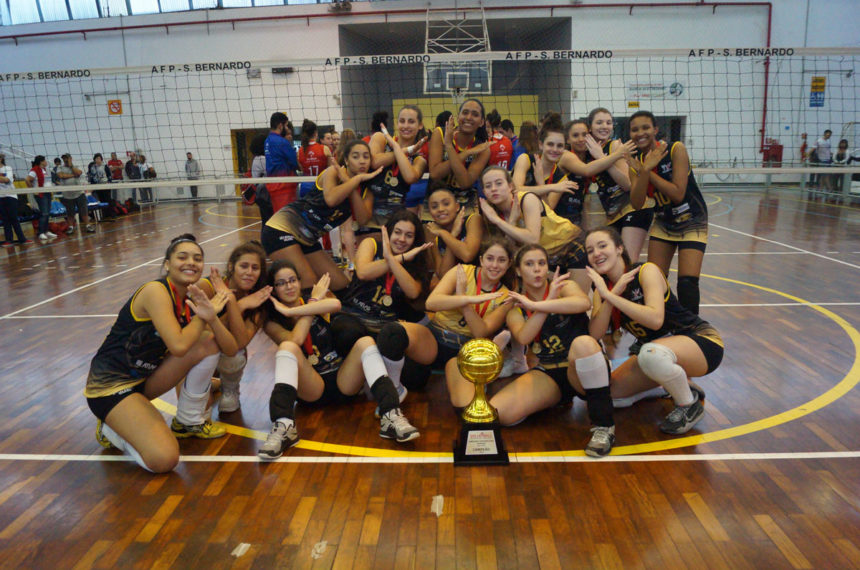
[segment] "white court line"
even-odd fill
[[[860,302],[807,302],[803,303],[797,302],[788,302],[784,303],[728,303],[702,304],[699,306],[708,308],[757,307],[805,306],[859,306]],[[115,318],[117,314],[82,314],[78,315],[55,315],[7,316],[3,318],[11,320],[18,319],[44,319],[67,318]]]
[[[791,251],[789,252],[707,252],[707,256],[734,255],[803,255],[807,252],[797,251]]]
[[[160,261],[160,257],[155,259],[145,262],[125,270],[100,279],[46,299],[21,309],[12,312],[2,316],[0,316],[0,320],[6,319],[18,314],[48,303],[76,292],[80,291],[108,280],[146,266],[156,261]],[[230,231],[215,237],[199,242],[200,245],[223,238],[234,233],[236,233],[260,223],[259,221]],[[121,267],[126,265],[117,265]]]
[[[752,234],[708,222],[710,227],[711,227],[734,232],[749,237],[770,243],[776,244],[796,251],[801,252],[845,265],[856,269],[860,269],[860,265],[855,264],[804,249],[781,242],[765,238]]]
[[[635,463],[658,462],[750,461],[793,460],[850,459],[860,458],[860,451],[841,452],[829,451],[824,452],[748,453],[672,455],[612,455],[597,459],[581,456],[510,455],[510,463]],[[309,456],[283,457],[271,462],[320,464],[325,463],[385,464],[453,463],[453,455],[437,457],[401,457]],[[132,457],[125,455],[69,455],[15,454],[0,454],[0,461],[63,461],[86,462],[133,462]],[[259,459],[253,455],[245,456],[181,456],[179,461],[187,463],[270,463]]]

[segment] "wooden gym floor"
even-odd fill
[[[269,428],[267,402],[272,383],[274,346],[260,336],[254,340],[242,390],[242,411],[222,416],[230,435],[215,441],[182,441],[183,463],[172,474],[154,476],[95,443],[95,421],[81,396],[89,362],[123,303],[138,285],[157,276],[168,238],[190,230],[202,241],[209,262],[221,267],[232,247],[259,234],[255,208],[232,203],[169,204],[98,227],[98,233],[2,251],[0,314],[0,564],[4,567],[91,567],[584,568],[589,567],[860,568],[860,277],[860,207],[804,200],[795,193],[706,193],[713,223],[701,281],[702,315],[722,332],[727,352],[721,368],[699,382],[707,392],[706,418],[687,436],[671,437],[659,433],[656,423],[670,410],[667,400],[646,401],[616,413],[618,444],[611,457],[594,461],[581,454],[588,435],[584,403],[548,410],[503,433],[513,462],[507,467],[454,468],[449,451],[459,423],[448,403],[443,379],[435,376],[426,392],[411,394],[403,406],[423,437],[404,446],[378,438],[371,400],[321,409],[299,407],[297,418],[302,442],[277,463],[259,463],[254,452]],[[169,419],[176,399],[170,393],[157,403]],[[442,496],[441,515],[430,512],[436,496]]]

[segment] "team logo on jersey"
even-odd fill
[[[639,287],[637,287],[632,290],[632,300],[635,301],[641,300],[644,297],[642,289]]]
[[[664,174],[669,173],[672,171],[672,165],[670,161],[669,163],[665,163],[660,165],[660,172]]]

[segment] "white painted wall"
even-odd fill
[[[0,143],[21,146],[27,153],[54,156],[70,150],[85,165],[92,153],[141,149],[163,176],[182,177],[185,151],[193,151],[208,175],[231,172],[230,129],[265,126],[272,111],[284,110],[298,125],[303,117],[313,117],[318,123],[342,126],[340,72],[304,67],[287,76],[273,76],[264,64],[260,79],[249,79],[244,71],[131,75],[41,82],[0,82]],[[384,22],[380,14],[335,18],[302,19],[170,28],[169,34],[164,28],[42,38],[0,41],[0,73],[40,70],[163,65],[193,62],[238,61],[258,62],[338,55],[338,23]],[[582,115],[600,103],[620,114],[628,114],[626,84],[633,82],[679,82],[686,88],[683,96],[653,101],[646,105],[655,113],[688,116],[685,134],[696,162],[738,159],[756,164],[763,99],[763,60],[655,59],[572,63],[572,115]],[[555,9],[553,17],[570,17],[574,49],[646,49],[704,47],[762,47],[766,44],[767,14],[765,8],[740,6],[652,8],[635,7],[631,15],[628,8]],[[772,59],[767,134],[777,133],[789,156],[795,156],[800,132],[818,133],[829,126],[837,135],[856,114],[857,87],[853,76],[847,76],[856,59]],[[772,46],[857,46],[860,21],[854,0],[773,0]],[[2,35],[85,28],[235,18],[326,13],[327,5],[205,11],[8,27],[0,29]],[[811,68],[827,75],[828,87],[825,107],[811,110],[808,105]],[[398,2],[354,2],[353,12],[426,8],[426,2],[411,0]],[[548,8],[523,11],[487,11],[490,18],[549,17]],[[124,115],[107,116],[107,99],[123,99]],[[424,20],[421,14],[388,17],[388,22]],[[521,5],[515,0],[484,3],[488,6]],[[26,165],[11,160],[17,171]]]

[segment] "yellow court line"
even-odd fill
[[[259,220],[259,216],[255,216],[233,215],[215,213],[210,211],[213,208],[218,206],[211,206],[205,210],[203,214],[207,214],[219,217],[221,217],[251,219]]]
[[[772,428],[798,419],[831,404],[860,383],[860,332],[844,319],[828,309],[787,293],[770,288],[734,279],[706,274],[701,275],[705,277],[754,288],[784,297],[806,305],[836,322],[846,333],[853,343],[855,350],[855,359],[846,376],[834,386],[814,399],[784,412],[742,425],[697,435],[613,448],[611,455],[633,455],[675,449],[733,438]],[[312,451],[355,456],[376,457],[449,457],[451,452],[420,452],[372,448],[323,443],[309,440],[301,440],[296,447]],[[516,457],[527,457],[544,456],[563,457],[584,456],[584,450],[552,451],[510,453]],[[266,433],[228,424],[220,423],[229,433],[265,441]],[[157,408],[167,413],[175,414],[175,407],[157,398],[153,403]]]

